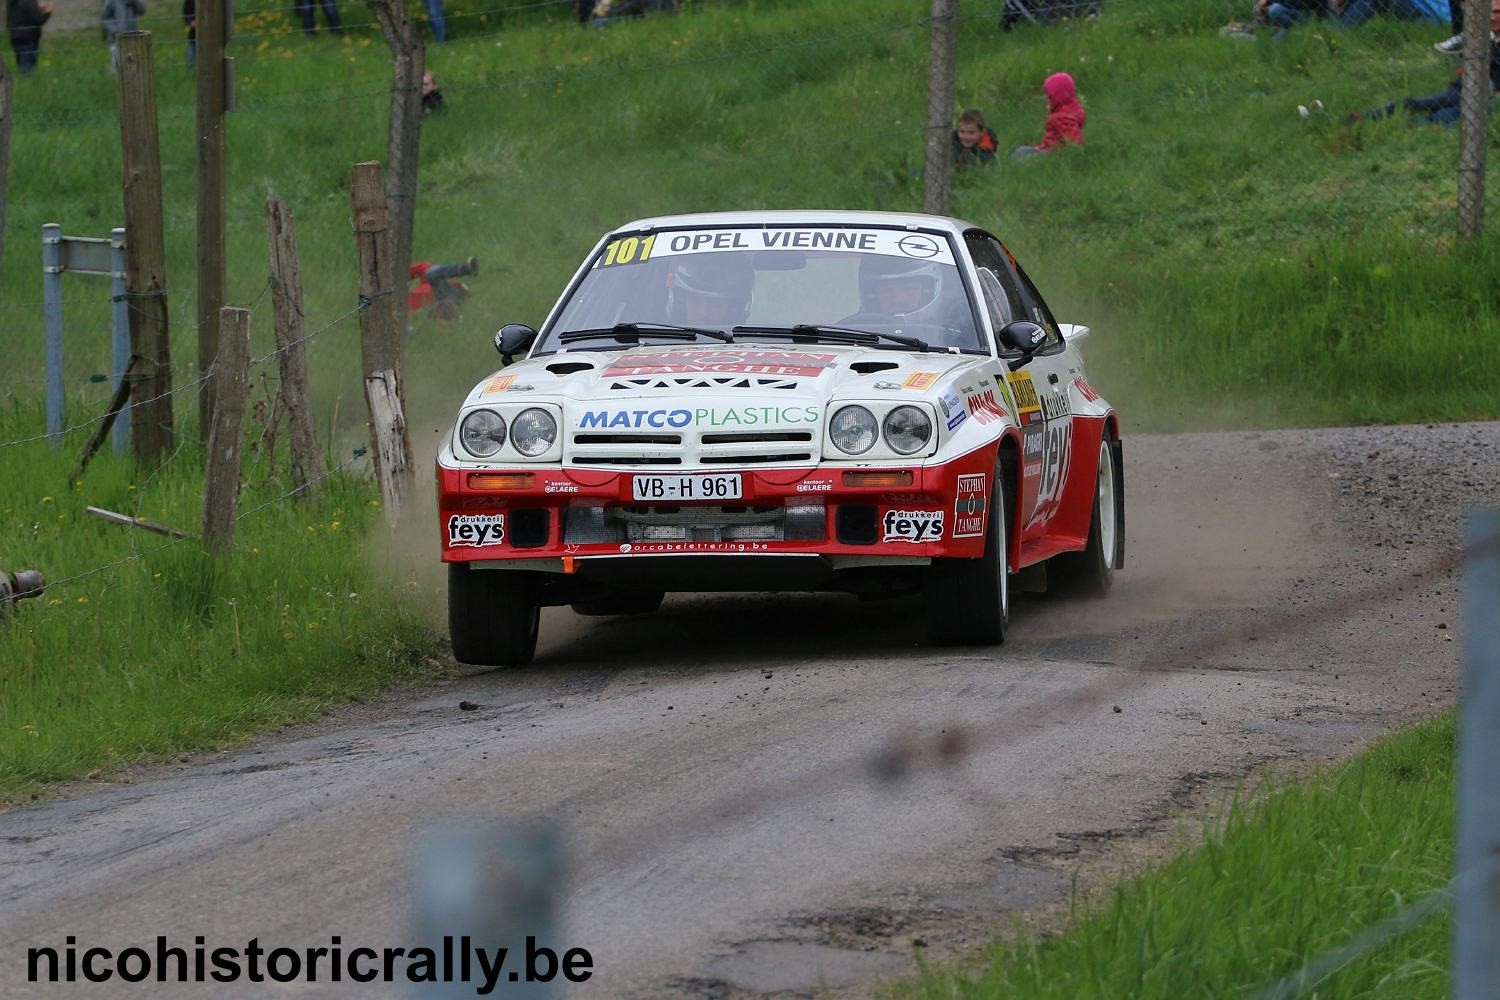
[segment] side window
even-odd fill
[[[1020,284],[1024,314],[1046,330],[1047,338],[1045,349],[1061,345],[1061,338],[1056,322],[1039,293],[1026,274],[1011,258]]]
[[[965,233],[965,244],[980,276],[980,283],[996,334],[1006,323],[1029,314],[1006,266],[1004,251],[994,237],[976,230]],[[984,277],[988,273],[992,281]]]

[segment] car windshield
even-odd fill
[[[607,243],[538,342],[537,352],[622,349],[641,343],[674,342],[695,336],[707,342],[728,335],[736,341],[819,340],[850,343],[849,330],[872,332],[871,346],[907,350],[914,341],[938,350],[987,352],[949,241],[946,235],[870,227],[784,227],[663,230],[620,237]]]

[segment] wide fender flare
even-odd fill
[[[1090,530],[1099,464],[1100,445],[1103,440],[1120,441],[1117,415],[1112,409],[1099,416],[1073,416],[1072,463],[1060,508],[1048,533],[1087,538]],[[1117,493],[1123,481],[1123,470],[1116,462]]]

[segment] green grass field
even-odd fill
[[[1092,376],[1133,430],[1494,417],[1500,346],[1492,285],[1500,239],[1453,245],[1456,133],[1394,121],[1344,128],[1332,114],[1301,120],[1293,109],[1317,96],[1335,111],[1444,87],[1452,70],[1429,49],[1442,26],[1382,23],[1336,36],[1312,26],[1278,41],[1237,42],[1216,31],[1243,3],[1147,0],[1110,5],[1102,18],[1001,34],[976,4],[966,4],[959,51],[958,103],[985,108],[1005,147],[1039,140],[1045,111],[1039,84],[1054,69],[1073,71],[1090,114],[1087,148],[957,177],[953,212],[997,231],[1037,279],[1061,319],[1091,324]],[[415,254],[421,259],[481,259],[462,323],[417,326],[407,346],[408,419],[421,456],[466,388],[498,364],[489,339],[504,321],[537,322],[600,232],[643,214],[734,208],[918,209],[927,43],[920,0],[701,0],[679,16],[583,31],[557,6],[496,15],[492,5],[450,6],[451,42],[429,49],[451,111],[425,123]],[[228,740],[410,675],[412,661],[433,648],[437,543],[419,517],[393,535],[371,524],[361,462],[315,506],[282,501],[245,520],[231,566],[213,568],[180,546],[60,585],[0,634],[0,793],[112,765]],[[122,218],[114,80],[96,32],[48,35],[39,73],[16,82],[0,328],[0,566],[71,578],[159,543],[83,516],[88,503],[194,529],[201,459],[193,391],[176,397],[182,449],[159,475],[104,453],[76,491],[65,483],[87,431],[72,432],[59,452],[40,442],[4,446],[43,432],[39,226],[58,221],[69,235],[104,235]],[[366,443],[355,320],[357,278],[346,181],[351,163],[384,157],[389,60],[382,38],[354,8],[346,37],[304,38],[287,10],[241,11],[233,41],[239,104],[228,124],[230,301],[255,307],[256,353],[270,350],[263,203],[283,196],[297,217],[319,427],[332,466]],[[178,386],[196,379],[193,85],[175,7],[152,8],[157,62],[175,376]],[[101,413],[109,390],[89,377],[108,370],[108,286],[99,278],[66,279],[68,421]],[[281,457],[247,469],[246,509],[284,493]],[[266,399],[273,370],[258,367],[253,397]]]
[[[984,969],[973,973],[933,968],[921,983],[897,990],[901,997],[1025,1000],[1166,1000],[1250,997],[1299,971],[1311,959],[1353,941],[1360,932],[1446,885],[1451,874],[1454,825],[1454,724],[1448,716],[1402,733],[1321,778],[1270,791],[1258,804],[1233,808],[1223,828],[1169,865],[1121,886],[1102,904],[1079,904],[1073,927],[1050,939],[1027,938],[996,947]],[[1330,1000],[1438,1000],[1448,995],[1449,919],[1441,912],[1344,966],[1322,981],[1307,981],[1301,996]]]

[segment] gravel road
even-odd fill
[[[902,602],[861,603],[844,597],[675,597],[655,617],[578,620],[566,608],[547,612],[538,664],[523,671],[476,673],[412,699],[363,707],[233,753],[207,755],[133,783],[106,784],[0,818],[0,996],[203,997],[201,986],[27,987],[25,947],[151,944],[157,935],[240,947],[249,939],[304,948],[341,940],[379,946],[406,942],[412,843],[440,817],[555,817],[569,832],[566,942],[591,950],[597,973],[575,996],[808,996],[822,984],[853,996],[914,967],[913,948],[940,955],[970,947],[1018,913],[1065,899],[1075,871],[1091,882],[1140,863],[1259,763],[1313,761],[1352,752],[1375,735],[1453,704],[1459,651],[1457,574],[1423,567],[1457,547],[1465,508],[1497,497],[1500,423],[1134,437],[1126,440],[1128,563],[1107,600],[1082,604],[1018,598],[1009,643],[996,653],[927,648],[918,613]],[[867,763],[882,747],[934,745],[947,733],[958,759],[899,781],[881,781]],[[212,986],[213,996],[396,996],[366,986]]]

